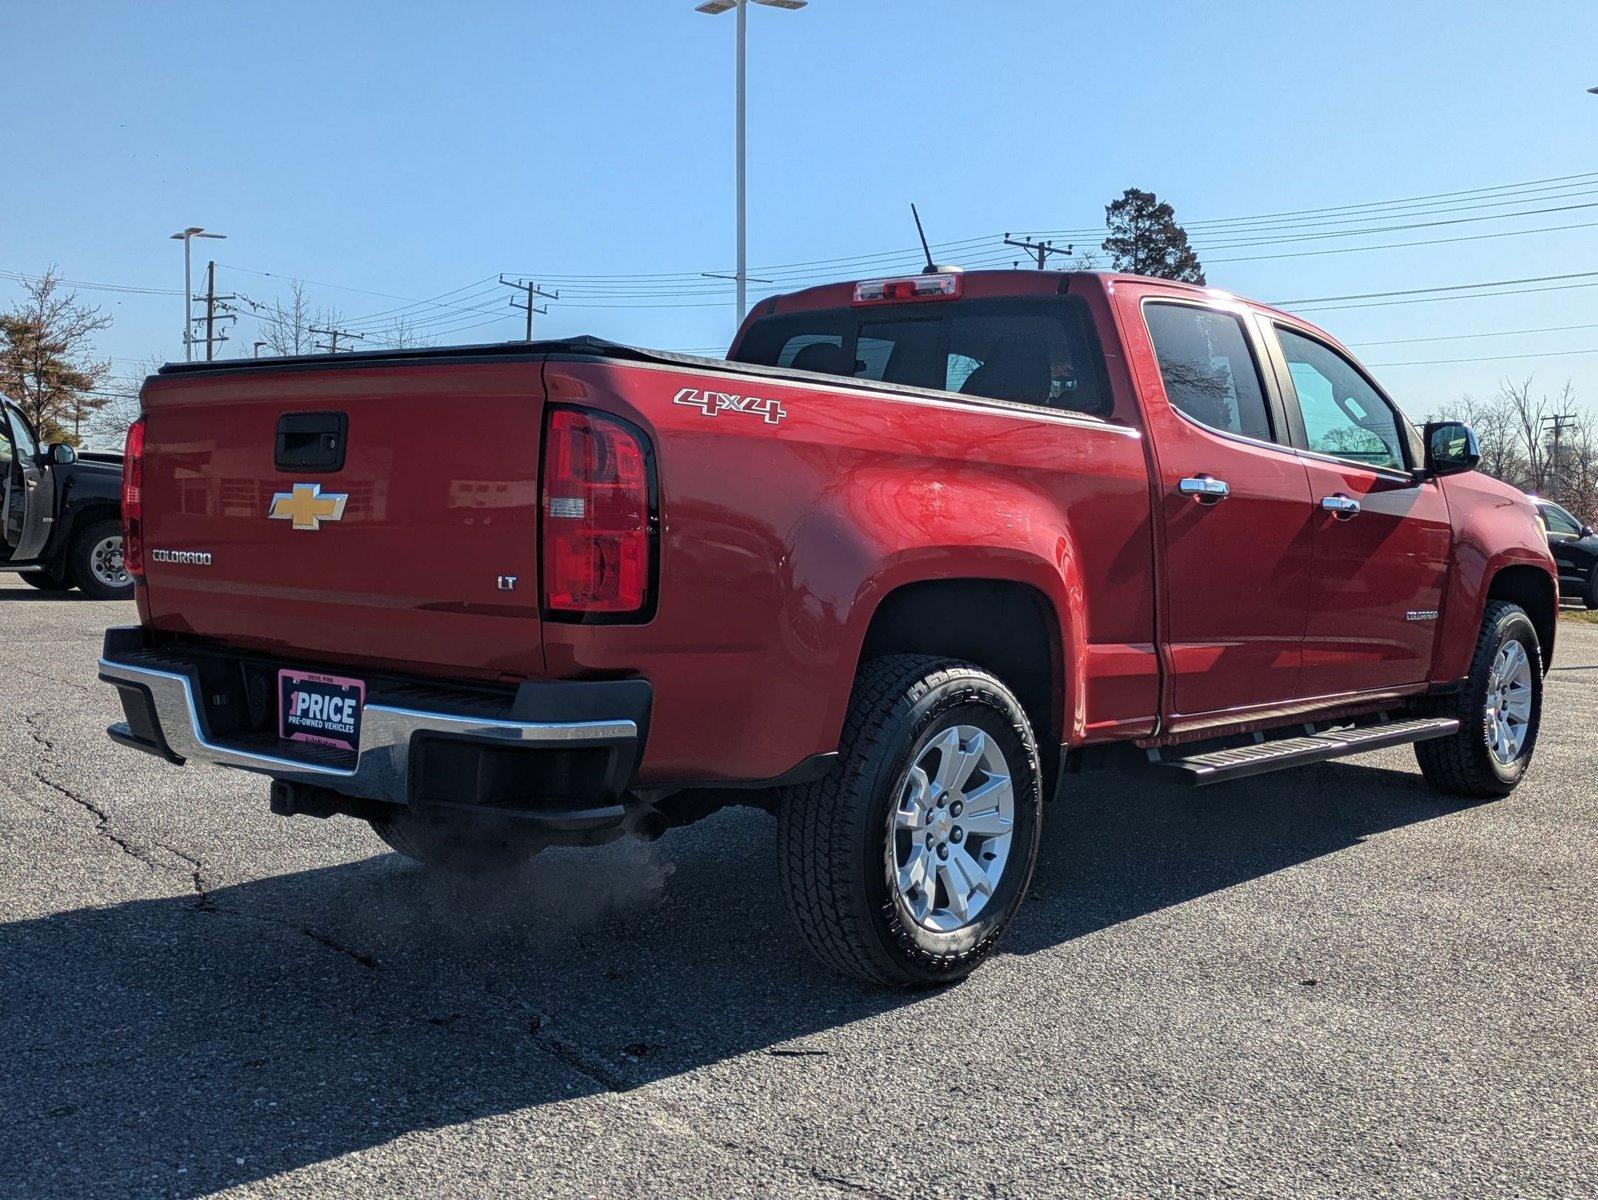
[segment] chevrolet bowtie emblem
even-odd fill
[[[269,518],[291,520],[294,529],[317,531],[322,521],[338,521],[342,519],[347,501],[347,494],[321,494],[320,484],[296,483],[291,492],[279,492],[274,495],[269,508]]]

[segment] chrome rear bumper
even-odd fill
[[[99,678],[121,690],[127,720],[107,730],[113,740],[177,761],[201,761],[261,773],[279,780],[312,785],[350,796],[401,804],[413,800],[412,761],[419,738],[434,738],[486,748],[613,750],[612,754],[594,756],[594,766],[609,779],[595,782],[596,791],[618,794],[630,782],[647,722],[649,688],[643,681],[621,681],[617,684],[523,684],[532,690],[526,704],[520,692],[508,715],[489,716],[403,707],[373,699],[363,706],[357,753],[309,747],[260,734],[224,739],[213,734],[203,701],[197,698],[199,670],[172,656],[143,650],[139,629],[108,629],[105,654],[99,659]],[[626,716],[591,715],[609,695]],[[576,708],[584,719],[543,719],[562,707]],[[538,710],[536,719],[521,719],[520,709]]]

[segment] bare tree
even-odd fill
[[[1443,412],[1431,415],[1428,419],[1447,419],[1463,421],[1471,425],[1477,433],[1482,453],[1480,469],[1493,477],[1520,485],[1525,481],[1525,460],[1521,451],[1517,420],[1500,398],[1482,400],[1466,395],[1446,407]]]
[[[110,361],[93,358],[92,335],[111,326],[112,318],[96,307],[79,303],[74,292],[61,290],[60,280],[53,265],[38,280],[22,282],[26,297],[0,318],[0,390],[10,396],[23,410],[43,440],[79,443],[84,426],[108,401],[98,388],[110,371]]]
[[[1544,419],[1552,410],[1548,395],[1532,396],[1532,378],[1528,378],[1518,383],[1506,378],[1500,386],[1499,397],[1518,436],[1521,451],[1524,456],[1525,483],[1520,485],[1525,490],[1541,493],[1548,487],[1549,457],[1543,438]]]
[[[1565,409],[1576,414],[1576,423],[1567,427],[1560,443],[1558,482],[1559,502],[1588,524],[1598,524],[1598,419],[1591,410]]]
[[[1075,271],[1088,272],[1101,270],[1101,260],[1091,246],[1078,251],[1067,262],[1064,269],[1068,271]]]
[[[1572,384],[1568,380],[1556,395],[1534,392],[1532,378],[1521,381],[1504,380],[1496,394],[1486,401],[1466,396],[1448,405],[1431,419],[1445,418],[1466,421],[1476,430],[1482,451],[1480,470],[1523,490],[1552,499],[1586,521],[1598,521],[1598,417],[1581,406]],[[1564,425],[1556,450],[1546,418],[1562,414],[1575,414],[1575,421]]]
[[[120,372],[105,384],[107,402],[95,415],[87,430],[85,444],[108,450],[121,450],[128,428],[141,412],[140,394],[145,381],[164,365],[165,359],[160,354],[150,354],[139,360],[130,369]]]
[[[375,340],[396,349],[401,349],[433,345],[435,341],[433,335],[427,333],[410,318],[402,313],[393,317],[383,331],[375,335]]]
[[[280,294],[267,303],[249,302],[261,324],[261,340],[265,342],[268,352],[276,357],[314,353],[314,337],[309,330],[318,322],[312,310],[303,284],[296,280],[291,283],[287,300]]]

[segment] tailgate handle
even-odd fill
[[[338,471],[344,464],[347,429],[347,415],[342,412],[283,413],[276,426],[274,465],[279,471]]]

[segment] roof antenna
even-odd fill
[[[938,269],[934,263],[929,246],[915,203],[911,202],[912,213],[924,252],[926,260],[926,264],[923,273],[928,274],[937,273]]]

